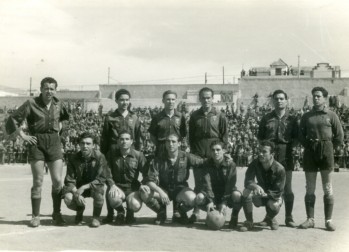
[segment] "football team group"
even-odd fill
[[[170,90],[163,93],[162,101],[165,108],[152,119],[149,129],[151,140],[156,146],[155,156],[148,161],[139,150],[142,143],[141,124],[136,115],[129,110],[131,95],[126,89],[116,91],[115,100],[118,106],[116,110],[105,117],[99,152],[96,147],[95,136],[88,132],[81,133],[79,140],[80,151],[70,156],[67,161],[67,172],[63,182],[63,157],[59,133],[62,127],[62,121],[69,119],[69,115],[63,103],[55,97],[58,82],[50,76],[41,80],[40,95],[27,101],[5,121],[7,134],[17,134],[29,144],[29,157],[33,179],[31,191],[32,218],[29,223],[29,227],[39,227],[41,196],[45,162],[48,166],[52,181],[53,223],[58,226],[67,225],[61,213],[61,204],[62,198],[69,209],[76,211],[75,224],[81,226],[86,205],[85,197],[93,197],[93,209],[91,227],[99,227],[100,223],[120,225],[126,224],[130,225],[136,222],[135,214],[144,204],[156,213],[155,225],[163,225],[167,219],[167,207],[172,200],[173,208],[172,222],[183,225],[190,225],[198,221],[201,211],[207,211],[207,225],[214,229],[220,229],[224,224],[228,207],[232,209],[228,228],[244,231],[254,230],[253,207],[266,207],[266,216],[258,225],[269,226],[271,230],[277,230],[279,225],[275,218],[284,202],[285,208],[285,223],[287,227],[311,228],[315,226],[314,217],[315,193],[317,174],[320,173],[322,181],[325,222],[326,231],[335,231],[332,219],[334,200],[331,177],[334,166],[333,150],[343,142],[343,130],[337,115],[326,107],[328,92],[322,87],[314,87],[311,92],[313,99],[313,108],[302,116],[300,121],[288,111],[288,95],[282,90],[275,90],[272,96],[274,106],[274,110],[263,117],[258,130],[259,148],[258,157],[249,164],[244,179],[244,189],[240,191],[236,188],[237,175],[236,166],[230,155],[225,152],[228,141],[228,123],[225,115],[213,106],[214,91],[206,87],[199,91],[200,108],[190,116],[188,128],[184,115],[176,110],[177,93]],[[294,220],[292,214],[294,199],[292,188],[293,154],[299,142],[304,146],[303,168],[305,173],[306,189],[304,200],[307,219],[298,226]],[[180,150],[180,145],[183,138],[188,138],[191,153]],[[195,188],[189,188],[188,182],[191,168],[194,173]],[[242,207],[246,220],[242,225],[238,225],[238,216]],[[107,217],[99,220],[105,199],[107,208]],[[193,209],[190,218],[186,213]]]

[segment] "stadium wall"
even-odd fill
[[[115,91],[121,88],[124,88],[130,91],[132,97],[131,101],[134,107],[162,106],[161,100],[163,92],[170,89],[176,91],[178,95],[178,102],[185,101],[189,105],[191,109],[199,106],[197,99],[197,92],[204,87],[208,87],[214,90],[217,95],[221,92],[234,92],[234,102],[239,97],[239,103],[243,103],[247,107],[252,103],[254,94],[258,93],[260,106],[269,102],[269,94],[277,89],[283,89],[288,93],[290,105],[297,109],[302,107],[306,96],[308,96],[311,105],[311,89],[316,86],[323,86],[329,91],[329,95],[338,95],[340,102],[349,105],[349,78],[303,78],[263,77],[254,77],[248,76],[240,79],[240,84],[209,84],[205,85],[201,84],[173,85],[99,85],[100,90],[94,91],[57,91],[57,97],[63,100],[83,100],[85,109],[97,111],[100,104],[103,104],[103,112],[107,112],[116,108],[114,99]],[[18,96],[16,97],[0,97],[0,107],[14,108],[19,106],[31,97],[25,96]],[[225,106],[225,103],[215,104],[220,107]]]
[[[241,91],[243,98],[251,97],[258,93],[259,97],[266,97],[272,92],[277,89],[281,89],[285,91],[288,95],[291,98],[311,96],[311,89],[317,86],[321,86],[327,89],[330,95],[344,95],[344,89],[349,86],[349,78],[283,78],[275,78],[243,77],[240,81],[239,87]]]
[[[127,89],[131,94],[132,99],[147,98],[153,98],[161,100],[163,92],[167,90],[172,90],[176,91],[179,99],[186,99],[187,91],[191,90],[192,91],[199,91],[201,88],[206,87],[213,89],[216,92],[221,92],[221,91],[225,92],[238,91],[240,86],[237,84],[206,84],[208,85],[200,84],[174,85],[162,84],[157,84],[155,85],[99,85],[100,92],[101,98],[105,98],[114,99],[115,91],[122,88]]]

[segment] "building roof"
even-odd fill
[[[270,64],[271,67],[280,66],[288,66],[280,57],[278,60],[273,62],[273,63]]]

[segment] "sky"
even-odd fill
[[[242,68],[246,70],[252,67],[266,67],[280,58],[290,65],[296,66],[300,55],[300,66],[314,66],[318,63],[325,62],[341,67],[343,77],[349,77],[349,1],[345,0],[213,0],[209,1],[201,0],[126,0],[113,1],[81,0],[0,0],[0,85],[28,89],[31,77],[34,89],[39,87],[41,79],[47,76],[54,77],[58,82],[58,89],[97,89],[99,84],[108,84],[108,70],[109,68],[109,84],[184,84],[188,83],[203,84],[206,72],[208,84],[222,83],[224,66],[225,83],[236,83]]]

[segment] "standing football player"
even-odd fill
[[[317,174],[320,172],[324,194],[323,200],[324,202],[325,226],[328,231],[335,231],[335,227],[332,221],[332,215],[334,204],[334,200],[332,184],[332,173],[334,166],[334,149],[338,146],[342,145],[344,136],[343,129],[339,119],[337,115],[326,107],[326,103],[328,95],[327,90],[322,87],[316,87],[312,89],[313,103],[313,109],[302,116],[300,124],[300,140],[304,148],[303,164],[305,173],[306,183],[305,208],[306,208],[307,220],[299,226],[303,229],[314,228],[315,224],[314,217],[314,208],[316,198],[315,193]]]
[[[210,157],[211,149],[210,151],[210,146],[212,142],[218,140],[224,143],[224,144],[228,144],[228,123],[227,119],[224,114],[219,112],[220,111],[213,106],[213,100],[214,92],[211,88],[203,87],[199,92],[199,99],[201,104],[201,108],[193,112],[189,120],[189,136],[190,152],[203,158],[206,158]],[[202,172],[199,167],[194,169],[195,189],[196,194],[201,191]],[[190,223],[196,222],[199,217],[199,210],[197,207],[190,218]]]
[[[297,118],[295,115],[291,115],[289,110],[287,109],[288,97],[286,93],[282,90],[275,90],[272,96],[273,103],[275,109],[271,112],[263,116],[259,126],[258,137],[259,141],[268,140],[274,143],[275,149],[274,157],[279,163],[283,165],[286,171],[286,179],[284,195],[285,207],[285,224],[289,227],[296,227],[296,224],[293,219],[292,213],[294,201],[294,194],[292,190],[292,172],[294,169],[294,160],[293,155],[296,151],[298,139],[298,129]],[[265,220],[261,222],[265,224]]]
[[[6,130],[9,135],[17,131],[20,136],[29,146],[29,158],[33,179],[33,185],[31,189],[32,218],[29,224],[30,227],[38,227],[40,224],[40,216],[41,194],[44,175],[44,166],[46,161],[50,172],[52,183],[52,190],[51,192],[53,204],[53,212],[52,216],[54,224],[58,226],[64,225],[66,221],[62,218],[61,211],[62,183],[63,163],[63,156],[60,137],[59,134],[61,121],[70,119],[66,108],[61,101],[55,97],[57,86],[57,81],[50,77],[46,77],[41,82],[40,88],[41,94],[33,99],[28,100],[15,111],[9,118],[6,123]],[[29,134],[25,133],[21,126],[25,119],[27,121]]]

